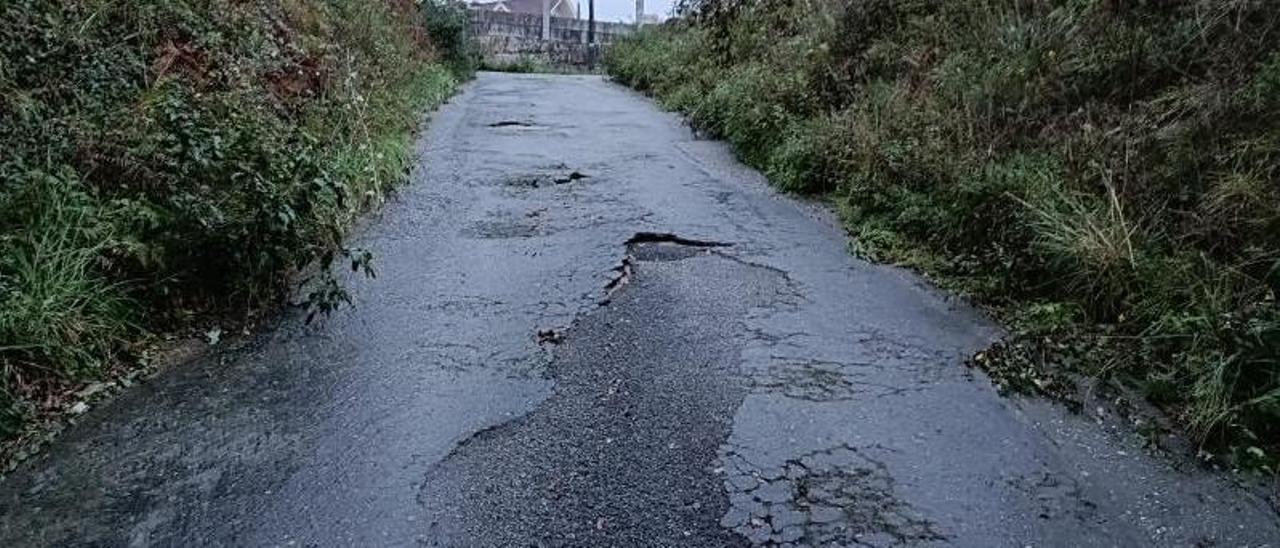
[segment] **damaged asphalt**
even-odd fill
[[[1091,420],[1046,402],[1004,398],[964,360],[999,337],[999,328],[906,272],[854,259],[836,222],[821,208],[778,195],[718,143],[700,140],[651,102],[597,77],[484,74],[437,114],[422,139],[413,182],[367,224],[354,243],[377,253],[378,279],[352,281],[357,306],[309,327],[301,311],[284,313],[275,326],[166,372],[87,415],[47,450],[0,483],[0,546],[752,546],[1280,546],[1280,523],[1266,499],[1178,459],[1148,455],[1141,436],[1113,422]]]

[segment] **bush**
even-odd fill
[[[927,270],[946,283],[1000,308],[1021,337],[1005,347],[1064,355],[1086,347],[1082,371],[1136,381],[1181,419],[1200,440],[1238,446],[1280,448],[1280,380],[1276,293],[1280,288],[1280,131],[1275,122],[1280,99],[1280,7],[1268,2],[1189,0],[1175,2],[859,0],[813,3],[786,1],[695,0],[684,3],[684,19],[637,34],[612,49],[605,66],[617,80],[652,93],[703,128],[724,137],[783,189],[828,194],[839,204],[860,251]],[[1049,305],[1072,314],[1027,314]]]
[[[458,76],[468,78],[476,71],[480,64],[481,58],[480,52],[471,30],[470,13],[465,3],[459,0],[427,0],[420,3],[426,23],[426,31],[440,53],[440,59]]]
[[[334,253],[355,215],[405,178],[410,136],[422,111],[443,101],[468,70],[464,10],[452,3],[403,0],[356,1],[113,0],[15,0],[0,7],[0,173],[0,415],[0,435],[10,432],[24,408],[21,398],[50,393],[51,386],[97,376],[146,331],[173,329],[204,313],[241,312],[274,302],[288,289],[289,273]]]

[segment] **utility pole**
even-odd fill
[[[589,68],[594,70],[596,63],[596,50],[595,27],[595,0],[589,0],[588,5],[589,14],[588,29],[588,60]]]
[[[590,46],[594,46],[595,42],[595,0],[589,0],[588,4],[589,8],[588,44]]]
[[[551,37],[550,34],[551,4],[551,0],[542,0],[542,42],[549,42]]]
[[[635,23],[637,28],[641,27],[644,23],[645,5],[644,0],[636,0],[635,5]]]

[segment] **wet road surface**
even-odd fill
[[[414,182],[369,222],[354,242],[377,253],[379,278],[355,283],[356,307],[307,328],[300,313],[285,313],[276,327],[167,372],[89,414],[51,447],[0,484],[0,546],[516,546],[1280,546],[1280,524],[1265,500],[1230,486],[1226,479],[1145,454],[1135,433],[1087,420],[1047,403],[1003,398],[962,361],[1000,336],[997,327],[904,272],[850,257],[844,236],[824,210],[779,196],[717,143],[700,140],[649,101],[595,77],[484,74],[438,114],[423,137]]]

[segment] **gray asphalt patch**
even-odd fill
[[[556,349],[548,373],[557,385],[553,395],[530,415],[480,433],[466,440],[427,477],[422,492],[435,545],[509,545],[734,546],[745,542],[718,525],[730,507],[715,465],[718,447],[727,439],[731,416],[749,388],[737,367],[735,340],[743,331],[745,314],[776,299],[783,279],[774,272],[709,254],[678,262],[637,259],[632,282],[606,306],[583,317],[564,334],[564,341]]]

